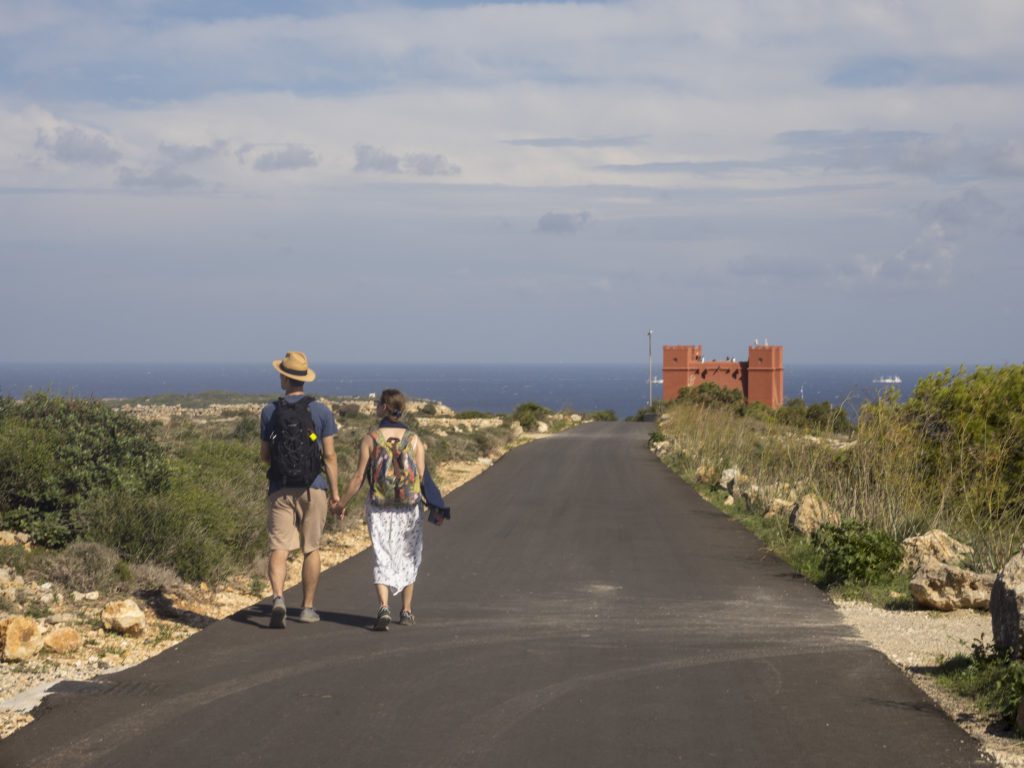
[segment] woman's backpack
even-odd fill
[[[391,438],[385,439],[379,430],[374,430],[369,433],[374,442],[367,468],[367,474],[370,486],[370,502],[375,507],[413,507],[420,501],[422,473],[410,449],[410,444],[415,435],[408,429],[401,438]]]

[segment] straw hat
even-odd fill
[[[315,372],[308,367],[308,361],[305,353],[294,351],[289,351],[282,360],[273,360],[273,367],[281,374],[291,379],[306,382],[311,382],[315,380],[316,376]]]

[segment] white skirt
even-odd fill
[[[422,555],[423,526],[420,506],[395,508],[377,507],[367,503],[365,510],[365,517],[372,543],[375,559],[373,575],[374,583],[387,585],[395,595],[415,582]]]

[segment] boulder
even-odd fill
[[[510,426],[510,430],[512,437],[519,437],[523,435],[524,431],[522,425],[517,421],[513,421]]]
[[[942,611],[951,611],[963,608],[984,610],[988,608],[995,576],[991,574],[981,574],[932,558],[926,558],[912,578],[910,584],[911,595],[917,605],[930,609]]]
[[[791,500],[779,498],[774,498],[768,504],[765,511],[765,517],[790,517],[795,510],[797,505]]]
[[[46,647],[52,651],[59,654],[68,654],[73,653],[79,649],[82,645],[82,638],[79,632],[73,628],[67,627],[61,627],[55,629],[50,632],[43,638],[43,642]]]
[[[15,537],[15,532],[4,530],[0,532],[0,546],[17,546],[19,543]]]
[[[0,621],[0,647],[3,659],[7,661],[20,661],[28,659],[37,654],[42,647],[43,641],[39,625],[34,619],[23,616],[13,616]]]
[[[917,571],[925,560],[931,558],[943,563],[955,565],[960,565],[964,558],[973,553],[973,548],[956,540],[940,529],[933,529],[919,536],[909,537],[903,540],[902,545],[904,554],[902,567],[912,573]]]
[[[135,636],[141,635],[145,629],[146,623],[145,615],[141,609],[132,599],[108,602],[102,611],[101,618],[104,629],[111,630],[120,634]]]
[[[543,434],[549,432],[549,426],[546,422],[538,421],[536,425],[536,432]]]
[[[720,489],[731,492],[734,484],[741,475],[741,470],[737,467],[733,466],[723,470],[717,484]]]
[[[799,503],[793,506],[789,521],[789,527],[808,537],[824,525],[840,525],[841,521],[838,513],[831,509],[827,503],[815,494],[805,494]]]
[[[724,506],[730,507],[735,505],[735,500],[733,496],[729,494],[724,501]]]
[[[997,576],[991,593],[990,610],[992,621],[993,640],[997,649],[1002,652],[1010,652],[1014,658],[1021,658],[1024,654],[1024,553],[1018,553],[1011,558]]]
[[[715,473],[714,468],[704,465],[699,465],[695,473],[695,479],[698,484],[709,484],[713,482]]]
[[[583,421],[583,417],[579,414],[574,413],[570,415],[570,419],[573,423],[578,424]]]

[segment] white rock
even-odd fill
[[[144,632],[146,625],[145,615],[141,609],[133,600],[128,599],[107,603],[102,612],[101,619],[104,628],[122,634],[137,636]]]
[[[941,562],[934,558],[927,558],[911,579],[910,586],[911,594],[918,605],[935,610],[948,611],[964,608],[984,610],[988,608],[995,578],[994,574],[979,574],[957,566]]]
[[[793,510],[790,516],[789,524],[791,528],[807,536],[813,533],[825,525],[839,525],[841,520],[837,512],[831,509],[826,502],[815,494],[807,494],[800,501]]]
[[[538,421],[536,427],[536,431],[541,434],[549,432],[549,426],[546,422]]]

